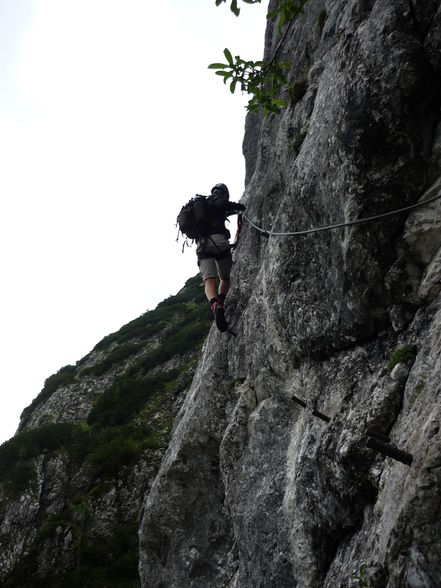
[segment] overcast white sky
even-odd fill
[[[41,390],[45,379],[63,366],[72,364],[88,353],[99,340],[179,290],[197,271],[194,249],[182,253],[176,239],[175,219],[181,205],[195,193],[207,193],[216,182],[226,182],[233,200],[239,200],[243,193],[244,163],[241,148],[244,130],[246,96],[232,95],[207,65],[222,60],[224,47],[251,60],[262,58],[267,0],[256,6],[243,4],[239,19],[229,11],[229,2],[217,8],[212,0],[0,0],[0,243],[1,258],[0,319],[1,339],[0,442],[14,435],[21,412]]]

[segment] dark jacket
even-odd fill
[[[224,234],[228,240],[231,235],[229,230],[225,227],[225,222],[228,216],[239,213],[245,209],[244,205],[239,203],[231,202],[226,198],[221,196],[211,196],[207,201],[211,224],[211,228],[209,234]]]

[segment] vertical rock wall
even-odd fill
[[[267,237],[245,224],[226,308],[237,339],[211,330],[194,382],[176,421],[172,440],[145,504],[140,533],[140,576],[143,587],[319,587],[323,586],[436,587],[441,583],[440,465],[441,314],[441,200],[428,206],[378,222],[295,238]],[[258,225],[276,232],[305,229],[383,213],[437,195],[440,189],[441,155],[440,121],[441,9],[437,0],[311,0],[288,34],[280,57],[291,63],[286,97],[291,104],[280,116],[248,117],[244,146],[247,163],[245,202],[248,216]],[[367,433],[371,428],[389,436],[398,447],[414,456],[410,467],[366,447]],[[270,59],[279,40],[275,26],[268,25],[265,54]],[[312,415],[314,408],[332,419],[328,424]],[[304,410],[294,398],[304,399],[308,406]]]

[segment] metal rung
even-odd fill
[[[383,442],[378,439],[374,437],[370,436],[366,444],[367,447],[372,449],[406,465],[411,466],[414,457],[410,454],[399,449],[392,444]]]
[[[312,410],[312,415],[324,421],[325,422],[330,422],[331,418],[318,411],[315,409]],[[295,402],[301,406],[306,409],[308,407],[306,402],[303,400],[295,396],[292,396],[291,399]]]
[[[385,443],[390,443],[391,441],[389,436],[383,434],[371,429],[368,429],[367,433],[369,437],[370,436],[373,437]]]

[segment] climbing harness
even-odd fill
[[[226,258],[230,256],[230,250],[232,246],[228,246],[228,249],[222,250],[217,244],[214,240],[211,235],[207,235],[209,236],[201,237],[200,241],[204,240],[203,245],[203,249],[197,253],[198,260],[207,259],[211,259],[213,258],[217,260],[221,260]],[[207,246],[209,240],[217,250],[219,253],[207,252]]]
[[[371,429],[369,429],[366,434],[366,447],[372,449],[406,465],[410,466],[413,461],[413,455],[397,448],[388,436]],[[312,408],[311,412],[313,416],[327,423],[331,422],[331,418],[318,411],[314,408]],[[296,396],[292,396],[289,398],[305,409],[309,409],[308,403]]]
[[[256,224],[244,214],[242,215],[248,223],[265,237],[277,237],[300,236],[341,228],[347,227],[359,224],[370,222],[398,214],[429,204],[440,199],[441,199],[441,192],[437,196],[399,209],[376,215],[350,221],[338,223],[321,227],[297,231],[278,232],[266,230],[260,227]]]

